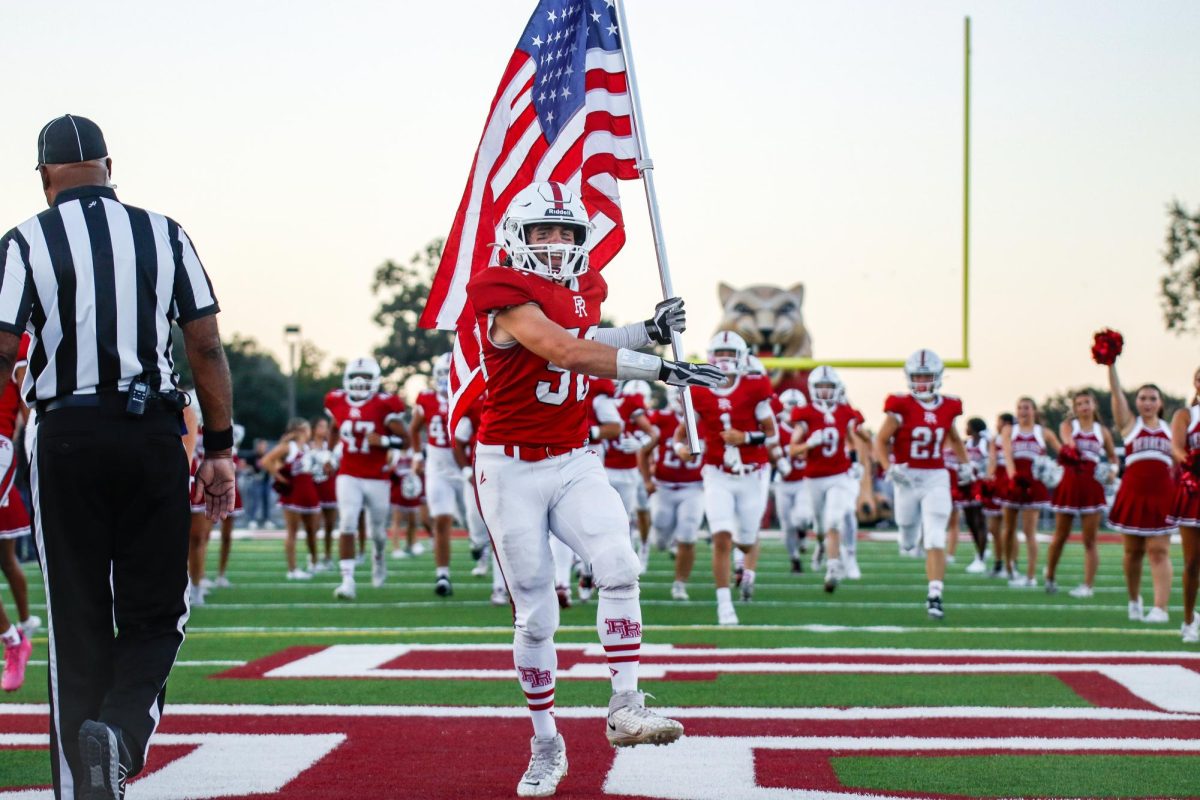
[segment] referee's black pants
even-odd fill
[[[86,408],[66,407],[41,414],[35,426],[30,477],[43,576],[46,584],[49,640],[50,735],[51,759],[56,798],[74,799],[79,769],[78,730],[85,720],[94,719],[119,728],[133,760],[131,775],[140,771],[163,707],[166,682],[183,639],[187,616],[189,503],[189,468],[181,439],[179,414],[156,408],[148,408],[144,417],[129,417],[117,402]]]

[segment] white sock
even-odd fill
[[[11,647],[19,645],[21,641],[21,635],[16,625],[10,624],[9,629],[2,634],[0,634],[0,639],[4,644]]]
[[[638,672],[642,634],[642,623],[640,603],[635,589],[631,597],[612,598],[605,590],[601,590],[597,605],[597,629],[601,643],[605,651],[614,692],[636,691],[638,684]]]
[[[731,592],[730,587],[718,587],[716,590],[717,606],[727,605],[732,605]]]
[[[356,561],[353,557],[349,559],[340,559],[339,564],[340,570],[343,582],[348,583],[354,583],[354,573],[356,565]]]
[[[928,592],[931,597],[941,597],[944,586],[943,581],[937,580],[933,580],[928,582]]]
[[[540,738],[552,738],[558,733],[553,713],[555,693],[557,658],[553,640],[532,641],[519,629],[514,637],[514,661],[518,674],[518,679],[526,698],[532,721],[535,735]]]
[[[445,577],[448,578],[450,577],[450,568],[447,566],[438,566],[435,573],[437,578]]]

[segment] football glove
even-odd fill
[[[969,485],[979,478],[974,463],[962,463],[957,466],[957,478],[959,486],[965,486]]]
[[[893,484],[906,487],[911,486],[911,479],[908,464],[897,463],[891,465],[887,471],[887,477]]]
[[[785,478],[792,472],[792,465],[789,458],[781,457],[774,462],[779,475]]]
[[[724,386],[728,378],[718,367],[707,363],[696,364],[683,361],[671,361],[663,359],[659,374],[659,380],[671,385],[680,386],[699,386],[713,388]]]
[[[673,297],[658,303],[652,317],[644,321],[647,334],[651,340],[661,345],[669,344],[672,339],[672,332],[683,332],[686,328],[686,315],[683,298]]]

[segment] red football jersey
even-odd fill
[[[759,403],[772,397],[773,391],[769,378],[765,376],[741,376],[730,389],[715,390],[704,387],[690,387],[700,435],[705,444],[704,463],[723,467],[725,444],[720,434],[727,428],[747,432],[759,430],[759,423],[756,414]],[[766,445],[739,446],[742,463],[748,465],[768,463],[769,457]]]
[[[343,446],[339,474],[358,478],[383,479],[387,477],[388,448],[383,446],[371,446],[366,439],[370,433],[388,435],[388,422],[399,419],[406,407],[400,397],[386,393],[378,393],[361,402],[351,401],[343,390],[333,390],[326,395],[325,409],[332,418]]]
[[[674,434],[682,421],[672,409],[663,409],[651,412],[649,418],[651,423],[659,432],[659,443],[656,449],[656,457],[653,473],[656,480],[665,483],[693,483],[701,480],[702,454],[695,454],[686,461],[682,460],[674,450]]]
[[[810,405],[792,409],[792,424],[805,427],[804,439],[808,440],[815,434],[820,434],[820,442],[807,451],[806,477],[815,478],[844,474],[852,467],[848,451],[849,436],[858,424],[860,414],[848,405],[840,404],[827,414]]]
[[[646,412],[644,398],[640,395],[633,395],[616,398],[618,411],[621,416],[623,429],[621,436],[616,439],[604,440],[604,464],[606,468],[617,469],[632,469],[637,468],[637,452],[625,452],[617,447],[619,441],[630,438],[637,429],[634,420]]]
[[[786,413],[779,411],[776,416],[780,439],[781,443],[786,454],[794,430],[790,418],[791,412]],[[806,456],[790,457],[791,471],[785,476],[781,476],[781,480],[788,482],[797,482],[808,477],[806,471],[807,463]]]
[[[468,296],[475,309],[482,343],[482,361],[487,387],[479,440],[486,444],[508,444],[533,447],[581,447],[587,440],[588,417],[586,376],[565,371],[516,343],[498,347],[489,336],[493,314],[516,305],[533,304],[539,306],[546,317],[579,338],[592,338],[600,322],[600,306],[607,296],[607,285],[597,271],[587,271],[573,283],[576,288],[507,267],[491,267],[478,272],[468,284]]]
[[[892,394],[885,401],[884,411],[897,419],[899,426],[893,437],[893,461],[921,469],[945,469],[942,451],[947,439],[948,432],[955,420],[962,412],[962,403],[959,398],[949,395],[940,395],[932,406],[925,406],[911,394]]]
[[[12,439],[15,433],[16,421],[20,413],[21,402],[20,395],[20,387],[16,386],[15,377],[16,369],[27,361],[30,342],[29,334],[22,334],[20,341],[17,359],[14,365],[13,374],[0,397],[0,436]]]
[[[440,396],[435,391],[429,390],[421,391],[416,400],[416,406],[421,408],[424,417],[426,438],[429,446],[445,449],[450,449],[452,445],[449,429],[449,408],[448,399]],[[414,448],[419,443],[413,442]]]

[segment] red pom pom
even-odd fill
[[[1060,450],[1058,457],[1058,462],[1065,467],[1071,467],[1078,466],[1081,461],[1081,457],[1077,449],[1073,446],[1067,445]]]
[[[1190,471],[1183,471],[1180,480],[1180,485],[1188,495],[1193,495],[1200,491],[1200,480]]]
[[[1094,342],[1092,348],[1092,358],[1100,365],[1112,365],[1123,350],[1123,338],[1121,334],[1110,329],[1105,329],[1094,334]]]
[[[1184,474],[1188,474],[1200,480],[1200,451],[1191,454],[1184,466]]]

